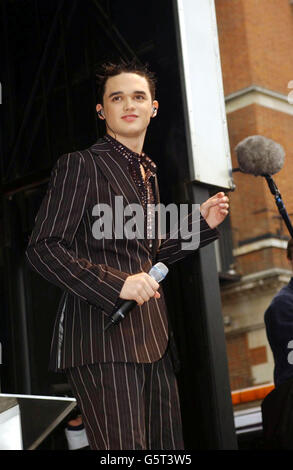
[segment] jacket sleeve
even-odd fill
[[[168,264],[172,264],[184,258],[198,249],[203,247],[219,238],[219,231],[216,229],[211,229],[206,221],[200,213],[198,205],[196,205],[197,207],[190,212],[186,217],[185,224],[178,224],[179,228],[174,231],[169,232],[163,239],[157,253],[156,261],[160,261]],[[181,230],[183,226],[186,227],[185,232]],[[191,240],[189,243],[188,240],[191,236]],[[183,235],[188,232],[188,235]]]
[[[82,260],[78,259],[71,247],[86,208],[90,180],[85,170],[84,158],[80,152],[66,154],[60,157],[52,171],[47,191],[35,219],[35,226],[31,234],[25,254],[33,269],[39,273],[42,277],[66,291],[81,298],[82,300],[111,314],[125,280],[130,275],[103,264],[93,264],[88,260]]]

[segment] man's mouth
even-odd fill
[[[133,114],[134,115],[128,115],[122,116],[122,119],[128,122],[131,122],[135,120],[138,116]]]

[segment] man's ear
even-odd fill
[[[96,106],[96,110],[100,119],[104,120],[105,118],[104,112],[103,108],[101,104],[97,104]]]
[[[157,100],[154,100],[152,105],[152,109],[153,111],[151,117],[156,117],[158,111],[159,105],[159,104]]]

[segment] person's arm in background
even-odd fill
[[[293,356],[292,352],[293,336],[293,290],[289,287],[280,291],[273,299],[271,303],[265,312],[264,317],[267,338],[274,357],[275,365],[275,375],[277,372],[276,382],[278,382],[280,372],[284,375],[293,377]]]

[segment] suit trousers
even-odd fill
[[[92,450],[180,450],[184,449],[179,398],[177,382],[170,355],[169,348],[159,361],[151,363],[97,363],[65,369],[67,377],[82,414],[89,443]]]

